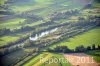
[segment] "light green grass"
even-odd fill
[[[52,65],[55,66],[53,65],[57,66],[61,66],[59,65],[66,66],[71,66],[69,62],[65,62],[67,61],[62,54],[51,53],[45,52],[43,53],[42,53],[28,62],[22,66],[33,66],[31,65],[35,66],[33,65],[42,66],[50,66]],[[57,62],[59,63],[57,63],[53,62],[55,63],[46,64],[45,61],[46,63],[49,59],[53,58],[51,57],[54,57],[58,59],[64,59]],[[43,61],[43,63],[41,62],[40,64],[40,59],[41,57],[45,57],[42,59]],[[45,60],[43,60],[43,59],[44,59]],[[64,62],[63,63],[63,61],[64,61]]]
[[[42,65],[43,66],[60,66],[60,64],[58,63],[54,63],[54,62],[50,64]]]
[[[56,47],[58,45],[62,45],[67,46],[71,49],[75,49],[76,46],[83,45],[86,47],[87,46],[91,46],[93,44],[99,45],[100,43],[100,37],[99,39],[100,33],[100,27],[98,28],[94,28],[96,29],[91,30],[80,35],[74,36],[76,37],[71,38],[68,40],[69,39],[62,41],[64,42],[57,43],[59,44],[53,44],[55,45],[51,46],[51,48]]]
[[[34,22],[31,24],[26,24],[29,26],[33,26],[38,25],[46,22],[36,21],[38,22]]]
[[[4,5],[4,2],[8,0],[0,0],[0,5]]]
[[[67,61],[68,60],[64,58],[63,54],[56,53],[52,53],[52,57],[46,61],[46,62],[41,65],[42,66],[71,66],[71,64]],[[57,60],[55,61],[50,61],[52,60]]]
[[[63,54],[58,54],[54,53],[53,55],[55,55],[53,56],[59,59],[63,59],[63,61],[60,61],[61,65],[64,66],[71,66],[71,64],[67,61],[68,60],[64,58]]]
[[[41,21],[34,22],[30,24],[26,24],[26,22],[24,25],[24,20],[26,19],[16,18],[15,19],[11,19],[4,22],[1,21],[0,28],[6,28],[4,27],[11,29],[12,30],[16,28],[16,29],[20,29],[20,27],[25,26],[33,26],[38,25],[45,22],[39,22]],[[1,36],[0,39],[0,46],[6,45],[7,43],[16,41],[17,40],[21,38],[21,37],[25,37],[23,36],[30,35],[28,34],[32,31],[28,31],[24,32],[18,33],[9,34],[8,36],[8,34],[4,36]],[[23,23],[23,24],[22,25],[22,23]]]
[[[53,59],[54,60],[59,58],[51,57],[51,58],[47,60],[49,61],[47,61],[40,66],[61,66],[60,62],[59,61],[55,62],[54,61],[52,62],[51,60],[51,62],[48,60]]]
[[[33,58],[25,64],[22,66],[31,66],[35,65],[39,65],[43,62],[40,63],[41,56],[42,57],[44,57],[44,59],[47,59],[52,56],[51,55],[50,53],[41,53],[41,54],[34,58]]]
[[[38,25],[42,23],[45,23],[40,21],[34,22],[33,22],[30,24],[25,23],[25,19],[19,18],[14,18],[16,19],[12,19],[5,21],[0,21],[1,22],[0,27],[1,28],[8,28],[12,30],[15,29],[19,29],[23,26],[33,26]]]
[[[10,29],[19,28],[23,25],[20,23],[23,23],[25,19],[19,18],[13,18],[15,19],[11,19],[6,21],[0,21],[1,25],[0,23],[0,28],[5,28],[5,27]]]
[[[29,35],[29,32],[22,32],[20,33],[10,34],[3,36],[0,37],[0,46],[7,45],[7,43],[16,41],[21,38],[26,36]]]
[[[52,12],[58,11],[62,11],[68,9],[81,8],[82,7],[81,3],[78,3],[77,5],[77,1],[73,4],[72,5],[73,2],[72,1],[60,0],[29,0],[29,2],[22,4],[19,2],[18,4],[17,2],[11,6],[10,6],[12,11],[16,13],[19,13],[32,10],[34,14],[41,16],[45,17],[44,16],[46,17],[49,13],[50,14]],[[41,10],[36,10],[39,9]],[[19,3],[20,3],[20,4],[19,5]],[[43,8],[43,9],[42,10],[42,8]]]
[[[7,43],[15,41],[18,39],[19,39],[19,38],[15,36],[16,37],[8,36],[2,36],[4,37],[0,37],[0,46],[6,45]]]

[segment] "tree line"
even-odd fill
[[[70,49],[66,46],[57,46],[53,49],[50,48],[46,49],[50,52],[54,52],[65,53],[74,53],[78,52],[76,53],[81,52],[85,52],[93,50],[100,50],[100,45],[99,45],[96,47],[94,43],[92,46],[83,47],[85,46],[83,45],[78,46],[74,49]]]

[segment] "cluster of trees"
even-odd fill
[[[13,33],[24,32],[34,30],[36,28],[33,26],[23,26],[19,29],[15,29],[12,31]]]
[[[0,11],[0,14],[7,15],[13,15],[14,13],[13,12],[5,11]],[[6,8],[7,8],[7,7],[6,6]]]
[[[51,18],[49,19],[53,21],[57,20],[69,18],[71,16],[78,14],[80,12],[76,9],[74,10],[69,10],[65,12],[55,12],[49,16]]]
[[[23,12],[23,13],[16,15],[19,17],[24,18],[28,18],[32,19],[36,21],[37,20],[38,21],[39,20],[43,20],[43,18],[33,14],[34,13],[28,13],[30,12],[26,13],[28,12]]]
[[[88,9],[93,7],[94,6],[90,3],[89,3],[82,8],[84,9]]]
[[[34,23],[38,21],[38,19],[27,19],[27,21],[26,19],[24,23],[26,24],[30,24]]]
[[[74,50],[70,49],[66,46],[57,46],[53,49],[50,48],[46,49],[50,52],[57,52],[64,53],[68,53],[81,52],[86,52],[92,50],[100,50],[100,46],[99,44],[97,48],[94,43],[92,46],[90,46],[84,47],[83,45],[77,46]]]
[[[15,41],[10,42],[5,45],[0,47],[1,48],[8,48],[14,45],[16,45],[22,43],[27,39],[30,37],[26,35],[25,37],[22,37],[18,39]]]
[[[8,0],[4,2],[6,3],[4,4],[9,4],[19,2],[29,2],[26,0]]]
[[[15,33],[27,31],[34,30],[36,28],[29,26],[23,26],[19,29],[15,29],[11,30],[8,28],[1,28],[0,31],[0,36],[7,35],[5,34]]]
[[[98,44],[97,48],[94,43],[92,46],[87,46],[86,48],[82,45],[75,48],[76,53],[77,52],[81,52],[93,50],[97,50],[100,49],[100,46]]]
[[[22,48],[20,48],[17,46],[9,48],[1,48],[0,51],[0,56],[3,56],[10,53],[21,49]]]
[[[6,28],[2,28],[1,30],[0,28],[0,36],[10,33],[11,33],[11,30]]]
[[[20,29],[16,29],[16,28],[12,30],[10,30],[9,28],[2,28],[0,29],[0,36],[6,35],[5,34],[9,34],[9,33],[18,33],[18,32],[24,32],[25,31],[35,30],[36,27],[39,26],[39,27],[42,27],[45,26],[45,25],[48,26],[48,25],[53,25],[55,23],[51,22],[51,21],[45,22],[45,23],[41,23],[42,24],[36,25],[36,26],[22,26]],[[32,23],[33,21],[36,21],[34,19],[29,19],[25,21],[28,24],[28,23]],[[36,20],[38,20],[36,19]]]
[[[100,0],[95,0],[95,1],[100,3]]]
[[[66,46],[58,46],[52,50],[51,51],[57,52],[61,52],[68,53],[73,51],[71,50]],[[50,50],[51,49],[47,50],[50,51]]]
[[[26,47],[27,44],[27,47],[30,46],[30,45],[32,42],[29,41],[29,42],[26,42],[24,45],[16,45],[16,46],[12,46],[12,47],[0,48],[0,56],[3,56],[7,54],[11,53],[16,51],[21,50]],[[33,54],[32,53],[37,51],[37,49],[31,50],[32,51],[27,53],[27,55]],[[30,44],[29,43],[30,43]]]

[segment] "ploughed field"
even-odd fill
[[[98,66],[100,63],[100,51],[98,49],[85,52],[81,53],[66,53],[60,52],[48,51],[48,49],[54,49],[58,46],[65,46],[72,50],[75,50],[77,46],[83,45],[84,47],[85,48],[94,44],[95,44],[95,48],[100,48],[100,38],[99,40],[100,32],[100,13],[99,6],[100,6],[99,2],[95,1],[92,4],[93,7],[86,6],[86,4],[90,1],[88,0],[87,1],[83,0],[84,1],[78,0],[75,1],[73,0],[30,0],[4,0],[0,1],[0,55],[2,58],[2,62],[4,65],[5,66],[75,66],[73,65],[80,66],[93,66],[91,65]],[[85,62],[84,63],[75,63],[77,62],[75,61],[81,57],[83,58],[79,60],[81,60]],[[58,60],[62,57],[63,61],[54,62],[52,61],[52,63],[49,61],[53,60]],[[86,63],[87,61],[87,59],[91,59],[89,60],[95,63]],[[74,59],[73,62],[69,60],[72,58]],[[37,39],[35,40],[31,40],[35,38]],[[43,58],[41,62],[41,57]],[[64,60],[65,62],[65,63],[63,62]]]
[[[83,66],[98,66],[100,64],[98,63],[94,60],[93,61],[93,57],[89,57],[89,56],[83,53],[73,53],[71,54],[64,54],[64,56],[72,65],[73,66],[78,66],[76,65]]]

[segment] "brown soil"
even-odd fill
[[[64,54],[64,57],[70,62],[72,66],[100,66],[100,63],[98,63],[94,60],[93,59],[93,58],[86,54],[82,53],[72,53],[70,54]]]

